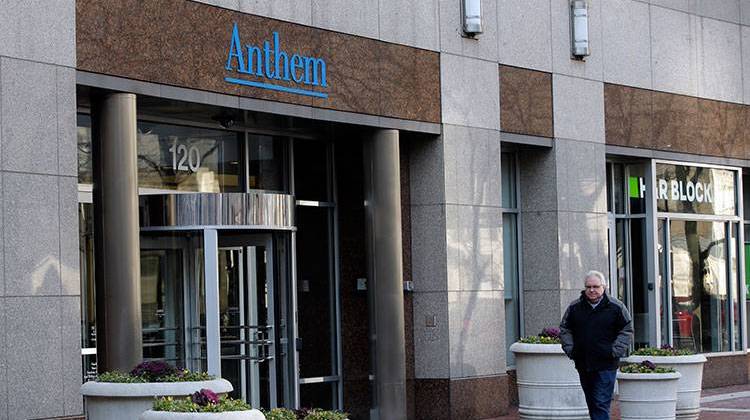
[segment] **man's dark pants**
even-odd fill
[[[610,420],[609,412],[616,376],[616,369],[611,370],[593,371],[589,372],[578,370],[580,381],[584,392],[591,420]]]

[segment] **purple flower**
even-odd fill
[[[202,389],[196,392],[191,395],[191,399],[193,403],[197,404],[200,406],[206,406],[209,404],[216,404],[219,402],[219,398],[217,394],[212,391],[208,389]]]
[[[650,361],[646,360],[645,360],[640,364],[644,367],[650,370],[654,370],[656,369],[656,365]]]
[[[147,361],[141,363],[134,368],[130,373],[133,376],[140,377],[150,382],[157,381],[165,377],[176,373],[177,369],[163,361]]]
[[[548,327],[543,329],[540,335],[540,336],[554,338],[560,339],[560,332],[559,328],[553,327]]]

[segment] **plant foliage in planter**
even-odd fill
[[[213,377],[204,372],[192,372],[186,369],[179,369],[163,361],[148,361],[141,363],[128,373],[124,373],[118,371],[104,372],[97,377],[97,382],[126,383],[170,382],[204,381],[214,379]]]
[[[642,356],[683,356],[696,354],[692,351],[687,349],[680,349],[672,347],[668,345],[664,345],[660,348],[648,347],[641,348],[634,351],[631,355]]]
[[[633,363],[625,365],[620,368],[620,371],[624,373],[640,374],[645,373],[673,373],[676,371],[672,368],[655,366],[655,364],[650,361],[646,360],[642,362],[637,364]]]
[[[189,397],[182,399],[175,399],[171,397],[165,397],[155,400],[153,407],[153,411],[184,412],[212,413],[234,411],[243,411],[252,410],[251,406],[243,401],[229,398],[225,396],[220,397],[212,391],[207,389],[202,389],[193,394]]]
[[[560,335],[560,329],[553,327],[544,328],[540,334],[536,336],[530,336],[524,337],[519,340],[521,343],[532,344],[561,344]]]
[[[349,414],[338,411],[332,411],[317,409],[311,409],[305,408],[297,410],[292,410],[284,408],[276,408],[268,411],[264,411],[267,420],[347,420]]]

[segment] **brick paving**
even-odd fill
[[[719,388],[707,389],[702,392],[701,411],[700,420],[746,420],[750,419],[750,384],[747,385],[743,385]],[[512,420],[519,419],[517,407],[512,407],[511,412],[504,416],[490,420]],[[616,420],[620,419],[617,401],[614,401],[611,419]]]

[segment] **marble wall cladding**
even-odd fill
[[[75,65],[75,44],[76,2],[69,0],[52,2],[44,0],[5,1],[0,8],[0,38],[0,55],[7,57],[12,57],[46,63],[72,67]]]
[[[588,30],[591,55],[586,57],[585,61],[571,59],[570,34],[570,0],[551,0],[551,25],[552,47],[552,68],[554,73],[594,80],[602,80],[603,72],[602,36],[601,1],[589,1],[589,26]]]
[[[483,33],[471,38],[463,36],[461,21],[461,3],[453,0],[439,0],[440,51],[453,54],[493,61],[497,61],[498,49],[498,32],[496,24],[498,5],[496,0],[481,0],[482,19],[487,23],[483,24]]]
[[[442,123],[498,130],[500,126],[499,83],[497,63],[461,56],[442,53],[440,61],[442,106]]]
[[[550,0],[498,0],[498,18],[497,22],[499,51],[498,56],[500,63],[546,71],[552,71]]]
[[[444,124],[442,138],[444,147],[445,189],[445,202],[450,204],[475,205],[499,207],[501,203],[501,170],[500,166],[501,156],[499,135],[498,131]]]
[[[561,289],[572,290],[579,289],[580,281],[587,272],[591,270],[606,272],[608,265],[607,216],[605,214],[574,212],[562,212],[558,215],[559,221],[559,229],[560,269],[559,280]]]
[[[547,327],[559,325],[562,314],[563,314],[560,302],[561,290],[555,290],[524,291],[523,320],[526,334],[537,334]]]
[[[605,89],[605,109],[606,143],[622,146],[733,158],[747,159],[749,151],[747,145],[750,138],[750,107],[746,105],[641,89],[617,85],[606,84]]]
[[[555,137],[592,142],[604,143],[605,137],[603,89],[603,83],[580,78],[553,74],[553,108]]]
[[[613,84],[605,84],[604,90],[605,110],[605,134],[607,144],[611,144],[639,148],[649,148],[651,144],[652,132],[652,91]]]
[[[522,213],[523,220],[521,227],[523,240],[521,245],[523,277],[523,286],[525,291],[535,290],[554,290],[560,287],[560,268],[561,264],[558,232],[560,220],[557,212],[526,212]]]
[[[606,189],[605,148],[604,144],[570,140],[557,138],[554,147],[555,157],[558,163],[557,168],[557,210],[562,211],[568,211],[598,213],[606,213]]]
[[[508,397],[508,375],[498,375],[478,378],[456,379],[450,381],[451,419],[481,419],[492,418],[503,415],[507,412],[509,404]]]
[[[415,420],[447,420],[451,419],[450,405],[451,401],[450,394],[450,379],[415,379]]]
[[[742,25],[741,27],[742,63],[742,69],[750,69],[750,27]],[[746,71],[743,71],[743,104],[750,104],[750,72]],[[748,0],[748,19],[750,19],[750,0]]]
[[[505,352],[496,350],[505,348],[505,340],[504,327],[505,323],[503,302],[504,297],[502,291],[471,291],[467,292],[448,292],[448,303],[450,336],[450,378],[462,378],[493,375],[504,373],[505,365]]]
[[[653,6],[650,6],[651,60],[653,89],[689,95],[697,95],[698,65],[698,43],[696,29],[696,23],[699,17],[676,10]]]
[[[546,137],[553,137],[552,92],[552,75],[549,73],[501,65],[499,70],[500,76],[500,127],[502,131]]]
[[[415,378],[450,378],[450,348],[449,301],[447,292],[414,292],[413,297],[413,306],[415,361]]]
[[[742,51],[740,25],[703,17],[700,21],[700,44],[698,58],[699,77],[698,82],[698,97],[742,103],[743,99],[743,73],[741,52]]]
[[[604,55],[603,64],[603,76],[605,81],[646,88],[651,88],[651,64],[649,24],[650,22],[649,7],[648,3],[631,0],[604,0],[602,4],[602,13],[603,27],[607,29],[602,31],[603,43],[602,51],[600,53]]]
[[[698,149],[698,98],[659,92],[653,92],[653,122],[652,143],[664,150],[670,150],[692,152]]]
[[[496,417],[506,414],[509,406],[508,395],[509,384],[507,375],[495,375],[478,378],[454,379],[419,379],[415,381],[415,420],[475,419]]]
[[[288,0],[239,0],[239,10],[243,12],[261,15],[283,20],[304,24],[310,24],[312,20],[312,4],[310,1]]]
[[[115,3],[99,0],[78,0],[76,29],[78,58],[78,69],[146,81],[242,96],[316,107],[430,122],[440,122],[440,67],[437,53],[309,27],[198,3],[177,0],[147,1],[125,0]],[[237,24],[242,44],[263,45],[264,40],[272,43],[272,33],[278,32],[282,50],[310,57],[320,57],[326,60],[327,89],[321,86],[312,86],[313,91],[329,94],[326,99],[227,83],[223,78],[245,76],[225,68],[233,23]],[[289,88],[299,87],[294,82],[281,80],[272,81],[277,85]],[[153,21],[168,21],[171,25],[152,25]],[[270,79],[247,76],[260,83]],[[266,69],[262,69],[273,76],[276,68]]]
[[[709,357],[704,367],[704,372],[702,386],[704,389],[734,385],[748,384],[748,369],[738,369],[738,366],[746,366],[748,363],[748,355],[740,354],[742,355],[734,355]]]

